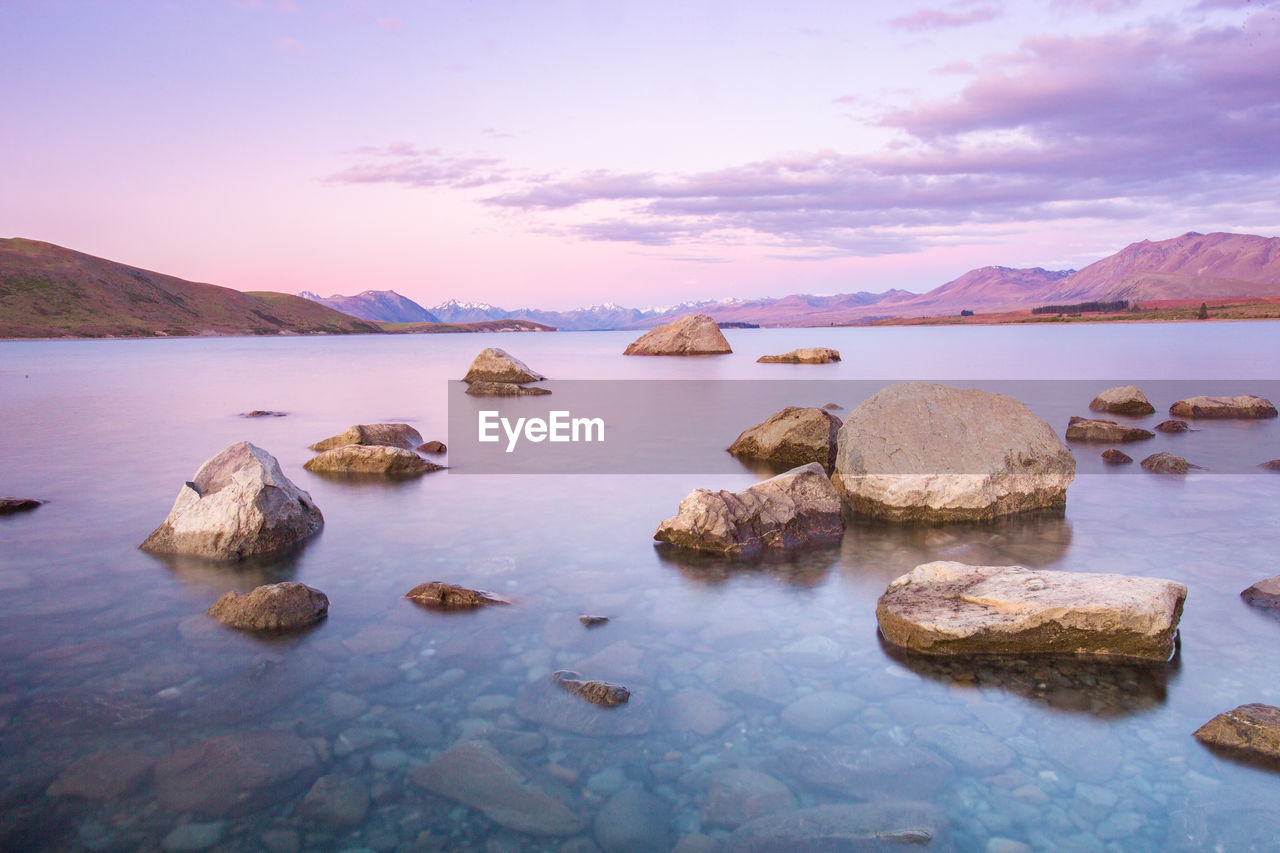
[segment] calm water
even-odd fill
[[[1280,456],[1280,424],[1204,424],[1201,433],[1158,437],[1130,455],[1170,449],[1210,468],[1180,479],[1105,473],[1092,462],[1102,447],[1075,448],[1083,473],[1071,488],[1065,515],[973,528],[903,529],[855,523],[839,547],[765,565],[663,556],[650,543],[653,529],[693,487],[742,488],[759,477],[739,466],[716,474],[463,476],[445,471],[400,483],[338,482],[303,471],[308,444],[360,422],[408,421],[428,439],[447,437],[446,386],[483,346],[503,346],[554,379],[783,379],[1092,380],[1078,389],[1162,379],[1189,393],[1258,393],[1280,374],[1275,324],[728,331],[735,355],[692,359],[621,358],[631,333],[0,343],[0,493],[48,499],[38,511],[0,519],[0,848],[29,849],[353,849],[590,850],[636,825],[644,848],[713,849],[737,822],[769,806],[923,800],[942,813],[931,849],[1081,849],[1274,849],[1280,775],[1229,762],[1203,749],[1190,734],[1213,715],[1246,702],[1280,703],[1280,621],[1241,603],[1239,590],[1276,572],[1278,474],[1221,474]],[[1168,577],[1190,587],[1177,658],[1161,668],[1036,661],[936,664],[896,656],[877,641],[874,601],[891,579],[930,559]],[[325,531],[297,556],[267,565],[232,568],[149,556],[136,549],[202,461],[241,438],[265,447],[325,512]],[[163,805],[149,762],[214,736],[264,730],[306,738],[319,756],[317,772],[337,776],[366,811],[354,823],[326,824],[302,806],[310,782],[268,789],[225,813],[190,814]],[[413,769],[467,738],[484,740],[539,787],[593,821],[570,838],[527,835],[409,782]],[[333,602],[327,622],[296,638],[268,642],[221,629],[202,613],[222,593],[287,578],[323,589]],[[591,733],[538,699],[550,671],[563,668],[628,685],[635,698],[610,724],[627,735]],[[440,579],[498,591],[516,605],[451,617],[419,610],[400,597],[417,583]],[[134,787],[100,800],[46,793],[72,762],[103,752],[112,766],[140,765]],[[755,365],[756,356],[802,345],[837,346],[846,360],[830,367]],[[1062,431],[1067,413],[1085,414],[1089,395],[1065,401],[1043,392],[1030,405]],[[610,624],[587,631],[576,620],[584,612],[612,616]],[[240,419],[252,408],[288,411],[285,418]]]

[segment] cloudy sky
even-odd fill
[[[5,82],[0,149],[0,236],[27,236],[186,278],[246,289],[343,293],[392,288],[426,305],[452,299],[563,309],[603,301],[645,306],[699,298],[932,288],[976,266],[1079,267],[1144,237],[1155,241],[1193,230],[1280,234],[1280,0],[941,0],[897,5],[850,0],[701,2],[274,0],[0,1],[0,74]]]

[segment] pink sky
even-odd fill
[[[1080,267],[1136,240],[1218,229],[1274,236],[1280,227],[1280,23],[1273,0],[996,2],[961,0],[894,7],[868,3],[548,3],[286,2],[0,2],[0,69],[8,82],[0,154],[0,235],[39,239],[183,277],[239,288],[347,294],[391,288],[429,306],[451,297],[514,307],[569,308],[602,301],[639,306],[702,298],[932,288],[978,265]]]

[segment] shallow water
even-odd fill
[[[647,846],[669,846],[698,833],[720,840],[749,807],[916,800],[932,803],[946,819],[931,847],[982,850],[1004,838],[1040,849],[1272,849],[1280,776],[1219,758],[1190,737],[1212,715],[1250,701],[1280,704],[1279,620],[1243,604],[1238,591],[1275,572],[1277,476],[1241,464],[1280,457],[1278,422],[1202,424],[1201,433],[1155,437],[1132,456],[1168,449],[1209,465],[1183,479],[1105,472],[1093,462],[1102,447],[1073,447],[1082,464],[1064,513],[985,526],[920,529],[853,523],[839,547],[748,565],[655,550],[651,532],[693,487],[742,488],[760,476],[741,466],[656,475],[470,475],[455,469],[396,484],[326,479],[301,469],[310,443],[359,422],[409,421],[428,439],[447,436],[446,388],[482,346],[502,346],[554,379],[934,379],[976,384],[1007,380],[1086,380],[1053,387],[1096,390],[1129,381],[1187,393],[1258,393],[1280,374],[1274,324],[1213,324],[728,331],[734,356],[682,359],[621,358],[631,333],[0,343],[0,492],[49,500],[36,511],[0,519],[0,847],[124,850],[192,840],[224,850],[303,849],[589,849],[585,839],[611,840],[627,822],[645,824]],[[932,559],[1168,577],[1190,587],[1177,658],[1160,668],[1030,660],[939,663],[904,657],[879,643],[874,602],[891,578]],[[215,736],[257,730],[296,733],[318,750],[318,771],[348,780],[372,799],[362,820],[333,829],[302,809],[307,784],[222,813],[194,814],[161,803],[153,773],[105,801],[46,793],[71,762],[96,753],[160,757]],[[136,549],[204,459],[241,438],[266,448],[325,512],[325,531],[291,559],[240,568],[149,556]],[[482,741],[594,823],[569,838],[520,833],[408,781],[413,769],[467,738]],[[293,639],[262,640],[220,629],[202,613],[222,593],[287,578],[321,588],[333,602],[326,622]],[[544,721],[558,707],[539,692],[556,668],[627,684],[634,699],[606,726],[633,734],[582,734]],[[422,610],[400,597],[413,585],[437,578],[496,591],[515,606],[449,616]],[[837,346],[845,361],[829,366],[755,365],[756,356],[802,345]],[[1026,401],[1061,432],[1065,414],[1085,414],[1089,397],[1056,401],[1049,385]],[[732,768],[748,768],[776,781],[750,775],[728,809],[721,791]],[[583,612],[613,617],[590,631],[576,619]],[[286,410],[284,418],[240,419],[251,409]]]

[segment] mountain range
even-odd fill
[[[708,314],[723,323],[735,322],[772,326],[820,326],[899,317],[906,318],[953,315],[965,311],[992,313],[1025,310],[1046,305],[1126,300],[1132,303],[1231,297],[1280,297],[1280,239],[1241,234],[1192,232],[1169,240],[1137,242],[1078,271],[990,266],[972,270],[922,295],[896,288],[878,293],[862,292],[822,296],[798,294],[777,298],[702,300],[661,307],[628,308],[609,303],[565,311],[524,308],[510,310],[483,303],[447,301],[426,309],[392,291],[367,291],[356,297],[331,297],[319,301],[368,320],[389,320],[391,313],[380,313],[378,297],[435,316],[440,322],[471,322],[506,319],[526,320],[568,330],[635,329],[651,327],[695,311]]]

